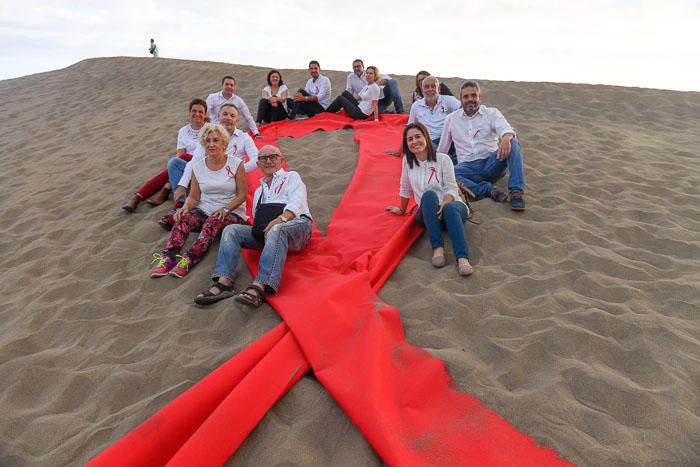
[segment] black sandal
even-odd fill
[[[264,289],[253,283],[254,284],[249,285],[246,289],[235,296],[235,301],[241,304],[249,306],[256,308],[260,306],[265,300],[265,296],[266,294]],[[257,294],[253,294],[248,291],[252,291],[250,290],[257,292]]]
[[[234,285],[224,285],[217,281],[215,281],[213,285],[206,291],[199,294],[194,300],[195,303],[199,305],[208,305],[213,304],[224,299],[232,297],[234,294]],[[216,295],[209,290],[214,287],[218,288],[220,292]]]

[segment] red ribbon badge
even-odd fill
[[[279,194],[283,186],[286,181],[286,177],[285,179],[283,179],[279,186],[275,189],[275,193],[278,194]]]
[[[431,172],[428,180],[428,184],[430,183],[433,177],[434,175],[437,183],[439,183],[439,179],[436,172],[436,168],[434,167],[430,167]]]
[[[226,165],[225,167],[228,174],[231,178],[235,178],[235,174],[232,171],[230,167],[231,166]]]

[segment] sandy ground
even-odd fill
[[[474,395],[520,430],[580,465],[697,465],[700,461],[700,163],[700,94],[601,86],[483,81],[485,104],[499,107],[519,133],[526,161],[528,211],[519,215],[486,199],[475,204],[479,225],[466,224],[476,275],[460,279],[453,268],[432,269],[426,235],[420,238],[379,294],[401,311],[408,341],[443,359],[460,389]],[[254,112],[267,69],[224,64],[160,59],[112,58],[88,60],[62,70],[1,82],[3,169],[0,175],[0,252],[4,261],[0,279],[0,465],[64,465],[88,461],[280,321],[269,305],[249,314],[228,301],[205,310],[194,307],[191,299],[206,286],[216,256],[210,254],[184,280],[148,278],[150,254],[163,247],[167,235],[154,222],[167,208],[141,207],[130,216],[119,208],[146,179],[162,169],[175,148],[176,130],[187,122],[187,102],[217,90],[222,75],[234,74],[238,91]],[[238,465],[382,465],[381,460],[311,373],[303,378],[267,415],[229,462]],[[350,130],[280,141],[290,167],[304,175],[313,214],[323,231],[353,173],[357,150]],[[301,87],[308,77],[305,70],[282,70],[289,88]],[[398,77],[407,110],[414,77]],[[336,94],[343,88],[346,72],[328,72]],[[449,78],[444,81],[456,92],[463,79]],[[241,284],[251,277],[242,271]]]

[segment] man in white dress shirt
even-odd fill
[[[514,130],[498,110],[481,105],[481,90],[477,81],[467,81],[461,86],[460,97],[462,108],[452,113],[446,118],[438,150],[445,153],[454,142],[458,163],[455,167],[456,180],[463,184],[478,197],[490,197],[497,202],[506,202],[509,196],[492,185],[505,175],[507,169],[509,173],[508,184],[512,211],[525,211],[525,201],[523,197],[525,185],[523,156]]]
[[[404,113],[403,104],[396,80],[385,74],[381,74],[377,79],[377,83],[380,87],[381,91],[378,103],[379,107],[379,113],[391,113],[387,110],[393,103],[396,113]],[[367,83],[363,60],[359,59],[355,59],[352,63],[353,72],[348,75],[346,82],[346,91],[350,92],[357,100],[359,92]]]
[[[237,265],[240,259],[242,248],[262,250],[258,266],[258,273],[250,286],[236,296],[236,302],[255,307],[263,303],[266,294],[274,293],[278,290],[288,251],[299,251],[306,247],[311,238],[312,230],[312,220],[308,205],[306,188],[299,174],[294,171],[285,171],[282,167],[284,158],[279,149],[269,144],[260,149],[257,163],[264,175],[260,180],[260,184],[253,196],[253,215],[260,215],[259,205],[278,205],[282,214],[269,222],[263,231],[264,237],[257,237],[251,225],[240,225],[227,227],[223,232],[213,276],[214,283],[210,289],[198,295],[195,300],[196,304],[205,305],[233,296],[233,284]]]
[[[293,121],[299,113],[312,117],[320,113],[324,112],[330,103],[331,97],[331,82],[326,76],[322,75],[319,61],[313,60],[309,62],[309,72],[311,77],[307,82],[305,87],[298,90],[293,97],[294,102],[289,117]]]
[[[424,98],[415,101],[411,108],[408,121],[409,124],[417,122],[422,124],[428,129],[430,137],[435,148],[438,148],[444,125],[447,116],[460,108],[460,102],[454,97],[439,94],[440,86],[440,81],[435,77],[429,76],[424,78],[421,84],[422,91]],[[450,155],[455,166],[457,163],[453,144],[446,153]]]
[[[225,104],[234,104],[247,123],[249,129],[256,137],[260,137],[259,132],[254,119],[248,107],[240,97],[234,94],[236,82],[233,76],[225,76],[222,80],[222,90],[208,95],[206,100],[212,123],[219,123],[218,118],[218,114],[221,107]]]

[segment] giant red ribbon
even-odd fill
[[[285,321],[223,365],[94,459],[91,465],[220,465],[227,460],[268,409],[311,367],[319,380],[351,418],[384,461],[391,465],[564,465],[553,450],[541,448],[473,397],[456,391],[441,361],[405,341],[398,310],[380,301],[376,293],[421,231],[408,216],[392,216],[381,209],[396,199],[401,160],[385,155],[382,150],[397,146],[406,116],[382,116],[382,124],[358,122],[336,115],[324,114],[304,122],[280,122],[261,128],[268,144],[279,136],[299,137],[317,129],[329,130],[353,125],[360,150],[358,165],[352,181],[333,216],[325,239],[317,230],[303,253],[289,255],[280,291],[267,299]],[[254,275],[257,269],[258,252],[246,251],[245,258]],[[258,186],[258,179],[249,184],[249,195]]]

